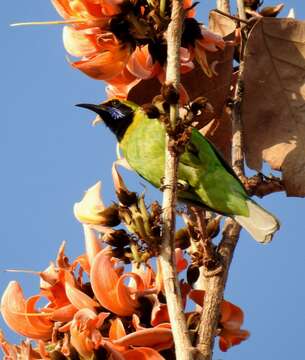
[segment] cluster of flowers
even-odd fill
[[[130,89],[142,80],[157,77],[162,83],[165,78],[166,52],[166,30],[169,22],[170,2],[163,1],[167,5],[163,12],[158,1],[148,0],[52,0],[57,11],[68,25],[63,28],[63,39],[66,50],[71,55],[81,59],[70,64],[92,78],[106,81],[108,85],[106,89],[108,96],[126,98]],[[181,50],[181,73],[187,73],[194,68],[194,59],[200,65],[207,76],[211,77],[213,73],[212,67],[209,66],[206,56],[206,51],[213,52],[224,48],[225,43],[220,36],[209,31],[194,19],[195,12],[190,0],[184,0],[185,16]],[[187,97],[185,90],[181,88],[182,93]]]
[[[40,293],[25,299],[19,282],[11,281],[2,296],[1,305],[1,313],[8,326],[17,333],[37,342],[34,344],[28,340],[19,345],[11,345],[0,333],[0,345],[7,360],[30,359],[91,359],[108,358],[113,360],[146,359],[173,359],[174,347],[158,258],[154,268],[150,263],[157,254],[159,245],[157,240],[160,236],[158,229],[158,211],[146,209],[143,198],[128,190],[119,174],[114,169],[114,177],[119,203],[106,207],[100,197],[100,182],[89,189],[81,202],[75,204],[74,209],[75,216],[83,224],[86,252],[70,263],[64,252],[64,244],[60,247],[55,264],[51,263],[47,269],[38,273],[40,280]],[[224,351],[249,337],[248,331],[239,329],[243,322],[243,313],[240,308],[225,300],[221,303],[221,313],[218,329],[220,350]],[[204,306],[204,291],[196,289],[181,279],[181,290],[185,307],[190,308],[189,299],[200,307]],[[201,314],[197,311],[185,312],[190,333],[195,341]],[[185,270],[189,266],[181,248],[176,247],[176,263],[178,272]],[[129,229],[133,229],[133,234],[123,229],[112,229],[121,222]],[[124,272],[124,264],[131,263],[131,272]],[[37,310],[37,303],[43,300],[47,303]]]

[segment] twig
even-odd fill
[[[233,219],[227,219],[224,226],[223,235],[222,239],[218,247],[218,252],[222,262],[223,268],[222,273],[213,276],[206,279],[206,292],[197,341],[197,347],[203,356],[204,360],[211,360],[213,352],[214,343],[219,319],[220,304],[222,300],[230,266],[236,245],[240,235],[241,228]],[[241,119],[241,103],[243,92],[243,84],[242,80],[243,72],[243,64],[241,63],[238,81],[236,87],[232,116],[232,165],[238,176],[244,178],[244,162],[242,136]],[[240,19],[245,19],[244,12],[243,1],[237,0]],[[238,6],[242,3],[242,9]]]
[[[260,173],[258,173],[258,174],[246,179],[243,183],[246,189],[249,196],[251,196],[255,195],[262,198],[263,197],[272,193],[284,191],[285,189],[284,185],[281,179],[276,177],[272,175],[268,177]]]
[[[236,16],[231,15],[223,11],[216,9],[212,11],[215,12],[225,16],[226,17],[236,21],[241,22],[247,24],[249,24],[249,20],[244,20]]]
[[[227,14],[230,14],[230,0],[217,0],[217,9]]]
[[[239,17],[244,20],[246,20],[246,15],[244,3],[244,0],[237,0],[237,5]]]
[[[169,315],[175,344],[176,355],[176,359],[181,360],[189,360],[193,359],[192,352],[192,345],[190,340],[186,323],[182,301],[180,288],[175,265],[174,250],[175,220],[175,214],[177,183],[177,172],[179,156],[175,150],[174,139],[167,134],[166,139],[165,167],[164,182],[163,209],[163,238],[160,259]],[[171,21],[168,28],[167,42],[168,46],[167,55],[167,62],[166,83],[173,85],[178,92],[180,80],[180,49],[183,21],[183,9],[182,0],[172,0],[172,8]],[[171,131],[175,130],[178,117],[178,104],[170,105],[170,119]]]

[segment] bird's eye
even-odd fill
[[[113,106],[117,107],[120,103],[118,100],[113,100],[112,102],[112,106]]]

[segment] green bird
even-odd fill
[[[178,183],[180,184],[178,192],[178,200],[199,206],[233,218],[253,236],[258,242],[267,243],[271,241],[274,233],[279,229],[279,221],[270,213],[261,207],[248,196],[242,184],[232,169],[220,155],[213,145],[196,129],[192,129],[190,140],[187,145],[179,160],[178,173]],[[131,168],[155,187],[160,188],[164,174],[165,152],[165,126],[157,119],[150,119],[141,107],[129,101],[113,99],[99,105],[87,104],[78,104],[77,106],[89,109],[98,114],[107,127],[116,135],[121,151]]]

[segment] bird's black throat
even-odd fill
[[[133,111],[129,111],[131,112],[124,114],[124,116],[115,119],[115,120],[110,116],[103,116],[102,118],[105,124],[115,135],[118,141],[120,142],[128,128],[131,124],[133,120]]]
[[[77,104],[76,106],[88,109],[97,113],[105,124],[116,136],[118,141],[120,142],[124,135],[126,131],[133,121],[134,111],[131,107],[116,99],[113,99],[99,105],[91,104]]]

